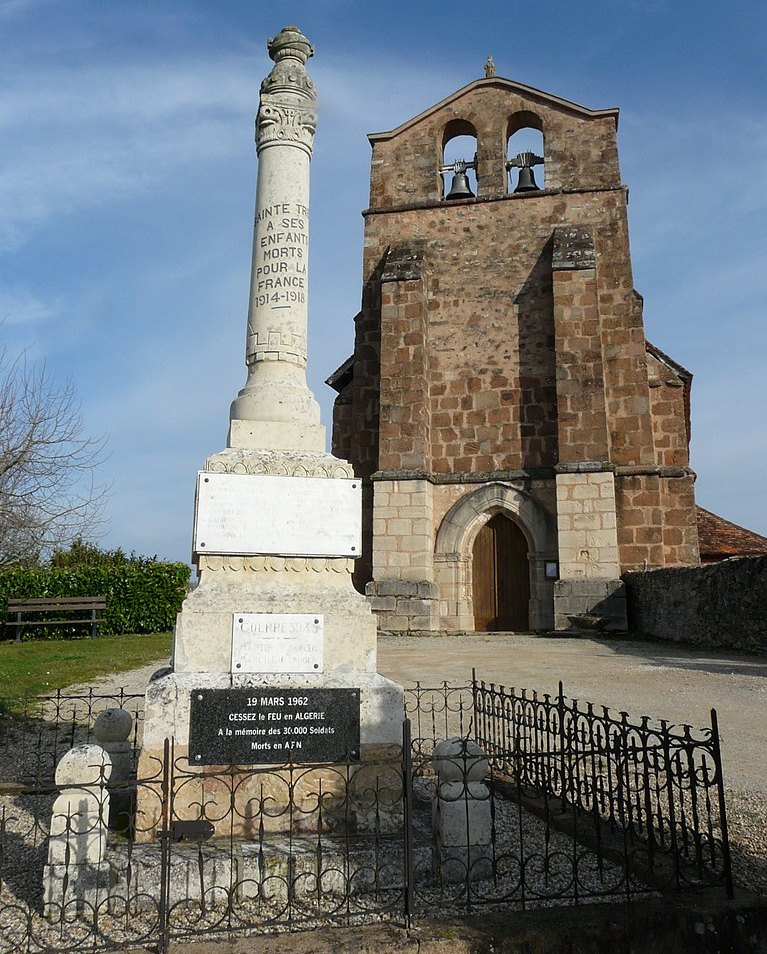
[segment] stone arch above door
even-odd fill
[[[544,508],[525,492],[511,485],[498,483],[485,485],[467,494],[453,505],[443,519],[437,534],[435,550],[436,554],[464,554],[470,550],[474,538],[481,527],[497,512],[505,512],[518,524],[527,538],[531,552],[538,553],[556,551],[556,535],[553,523]]]
[[[435,541],[435,577],[439,592],[443,628],[474,631],[471,576],[473,543],[481,528],[496,514],[502,513],[516,523],[527,539],[530,564],[530,625],[535,631],[553,627],[553,583],[545,578],[545,560],[556,560],[557,548],[555,524],[548,513],[530,494],[510,484],[494,483],[481,486],[465,495],[452,506],[441,522]]]

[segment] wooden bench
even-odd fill
[[[52,597],[48,598],[8,599],[7,611],[9,618],[15,616],[15,621],[8,620],[5,625],[16,630],[16,643],[21,642],[21,636],[25,627],[40,626],[71,625],[90,624],[90,638],[96,637],[98,625],[97,612],[106,609],[106,597]],[[29,616],[45,616],[46,618],[37,619],[28,619]],[[62,614],[79,614],[64,619]],[[58,618],[48,618],[46,614],[57,614]]]

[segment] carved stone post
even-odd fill
[[[484,780],[488,773],[488,761],[483,750],[473,741],[459,736],[436,743],[431,761],[438,779],[436,792],[432,802],[432,817],[434,840],[433,858],[435,874],[445,882],[466,882],[485,879],[492,875],[492,832],[490,792]]]
[[[54,780],[60,792],[53,803],[47,861],[43,875],[43,914],[52,921],[69,921],[76,912],[91,913],[105,899],[109,889],[108,864],[104,861],[110,800],[107,787],[111,776],[112,764],[109,754],[97,744],[81,743],[69,750],[58,763]]]

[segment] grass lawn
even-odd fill
[[[144,635],[131,635],[63,640],[46,640],[21,643],[9,642],[0,643],[0,697],[15,696],[26,694],[46,694],[73,684],[87,682],[96,677],[138,668],[164,657],[170,658],[172,639],[170,632]]]

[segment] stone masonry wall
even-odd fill
[[[365,265],[371,274],[386,257],[394,235],[401,244],[418,242],[422,248],[421,281],[400,281],[397,295],[390,283],[380,283],[382,299],[380,315],[381,354],[380,433],[390,435],[380,469],[410,470],[421,465],[432,473],[484,473],[555,466],[558,459],[556,365],[551,264],[552,232],[562,220],[578,220],[598,231],[603,223],[626,215],[623,189],[582,195],[519,194],[493,203],[442,203],[427,208],[367,215]],[[416,386],[420,394],[422,374],[426,374],[429,419],[393,419],[417,412],[402,406],[401,394],[415,390],[407,387],[405,371],[410,368],[417,374]],[[613,289],[608,275],[603,289],[599,267],[590,294],[609,294],[617,301],[624,293]],[[633,358],[615,357],[610,366],[625,380],[633,367]],[[372,416],[360,405],[353,426],[364,433]],[[612,428],[621,431],[624,408],[617,406]],[[423,461],[424,424],[429,426],[430,438],[427,459]],[[366,313],[359,323],[372,327],[376,318]],[[626,411],[631,427],[637,419],[632,406]],[[389,346],[395,354],[385,359]]]
[[[626,614],[624,589],[619,577],[618,549],[616,527],[616,500],[614,476],[610,471],[579,473],[561,473],[556,476],[560,578],[554,586],[554,627],[559,631],[590,624],[597,628],[621,631],[626,629]]]
[[[675,565],[697,565],[699,561],[698,537],[694,497],[694,477],[683,468],[659,468],[655,472],[635,474],[624,473],[616,475],[616,493],[620,563],[623,572]]]
[[[561,474],[556,477],[560,576],[564,579],[617,579],[619,575],[618,552],[616,532],[616,505],[614,481],[612,472]]]
[[[683,382],[666,368],[653,354],[646,354],[652,414],[653,438],[657,463],[664,466],[687,466],[689,460],[687,431],[685,417],[685,395]]]
[[[433,552],[432,485],[426,480],[397,481],[378,480],[373,483],[374,493],[372,558],[373,580],[366,585],[366,592],[383,628],[395,630],[430,630],[437,622],[436,588],[433,582]]]
[[[629,629],[638,633],[679,642],[751,650],[767,649],[767,556],[734,558],[718,563],[696,567],[671,567],[644,572],[627,573],[624,578],[627,592]]]

